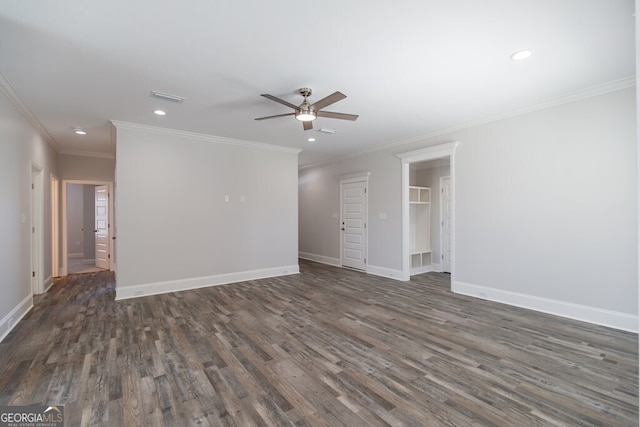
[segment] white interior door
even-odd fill
[[[108,206],[109,200],[108,185],[95,186],[95,225],[94,229],[95,235],[95,264],[97,268],[110,269],[110,255],[109,250],[110,246],[109,237],[109,210]]]
[[[451,273],[451,263],[452,253],[451,249],[452,231],[452,200],[451,181],[450,177],[440,179],[441,191],[441,198],[440,202],[441,210],[441,268],[443,272]]]
[[[341,189],[341,262],[342,266],[362,270],[366,270],[366,181],[358,181],[354,182],[341,182]]]

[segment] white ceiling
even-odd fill
[[[459,125],[498,116],[571,95],[585,89],[615,81],[633,82],[635,63],[633,0],[406,0],[398,2],[382,0],[323,0],[319,1],[263,0],[118,0],[100,1],[74,0],[3,0],[0,9],[0,71],[62,152],[113,155],[109,119],[299,148],[301,165],[393,143]],[[349,96],[326,110],[361,115],[356,122],[318,118],[313,125],[339,131],[333,135],[304,130],[292,116],[257,122],[253,118],[291,112],[287,107],[258,96],[266,92],[297,105],[303,100],[296,91],[304,85],[313,88],[312,102],[338,90]],[[186,97],[181,105],[151,98],[152,89]],[[533,56],[524,62],[512,62],[508,55],[524,47],[535,50]],[[167,117],[157,117],[151,113],[157,106],[167,110]],[[89,133],[83,137],[73,134],[73,127],[84,127]]]

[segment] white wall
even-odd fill
[[[300,208],[300,251],[325,259],[339,259],[339,230],[326,216],[330,211],[324,206],[339,206],[336,175],[366,170],[371,172],[369,249],[371,264],[401,271],[400,162],[393,154],[451,141],[459,141],[455,159],[455,229],[454,290],[501,301],[626,329],[637,330],[638,292],[636,121],[635,88],[628,88],[502,120],[450,132],[300,171],[300,201],[307,204]],[[388,221],[377,220],[378,212],[388,212]]]
[[[6,92],[13,93],[9,88],[3,87],[4,81],[0,87],[0,193],[1,197],[0,210],[0,270],[3,276],[0,285],[0,340],[4,337],[21,317],[32,307],[30,240],[29,230],[31,213],[30,200],[31,167],[32,163],[43,169],[43,264],[42,281],[45,289],[52,281],[51,220],[51,201],[50,176],[57,173],[57,157],[55,151],[44,141],[15,106]]]
[[[297,150],[286,149],[207,136],[120,123],[116,123],[117,137],[116,179],[117,237],[118,266],[117,273],[117,298],[204,286],[253,278],[298,273],[297,170]]]
[[[456,154],[456,279],[466,291],[474,292],[473,285],[632,315],[637,315],[637,198],[635,146],[635,98],[633,88],[613,93],[517,117],[483,127],[471,143],[461,144]]]

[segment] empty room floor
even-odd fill
[[[114,302],[115,288],[113,272],[74,275],[56,281],[48,293],[37,298],[35,306],[0,345],[0,405],[64,404],[66,425],[117,426],[121,425],[344,426],[507,426],[588,425],[629,426],[638,424],[638,338],[635,334],[450,293],[448,274],[430,273],[416,276],[409,282],[401,282],[301,260],[301,274]]]

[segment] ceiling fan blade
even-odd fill
[[[284,113],[286,114],[282,114],[269,116],[257,118],[253,119],[255,120],[262,120],[275,118],[289,116],[295,115],[295,113]]]
[[[354,121],[360,116],[352,114],[340,113],[324,111],[317,111],[316,115],[319,117],[324,117],[329,118],[347,120]]]
[[[306,130],[304,131],[313,129],[313,122],[311,121],[303,121],[302,123],[303,125],[303,129]]]
[[[295,109],[296,109],[298,108],[299,107],[288,102],[274,96],[267,94],[261,94],[261,96],[289,107]]]
[[[317,111],[323,108],[341,100],[347,97],[345,95],[338,91],[337,91],[332,94],[312,104],[312,107]]]

